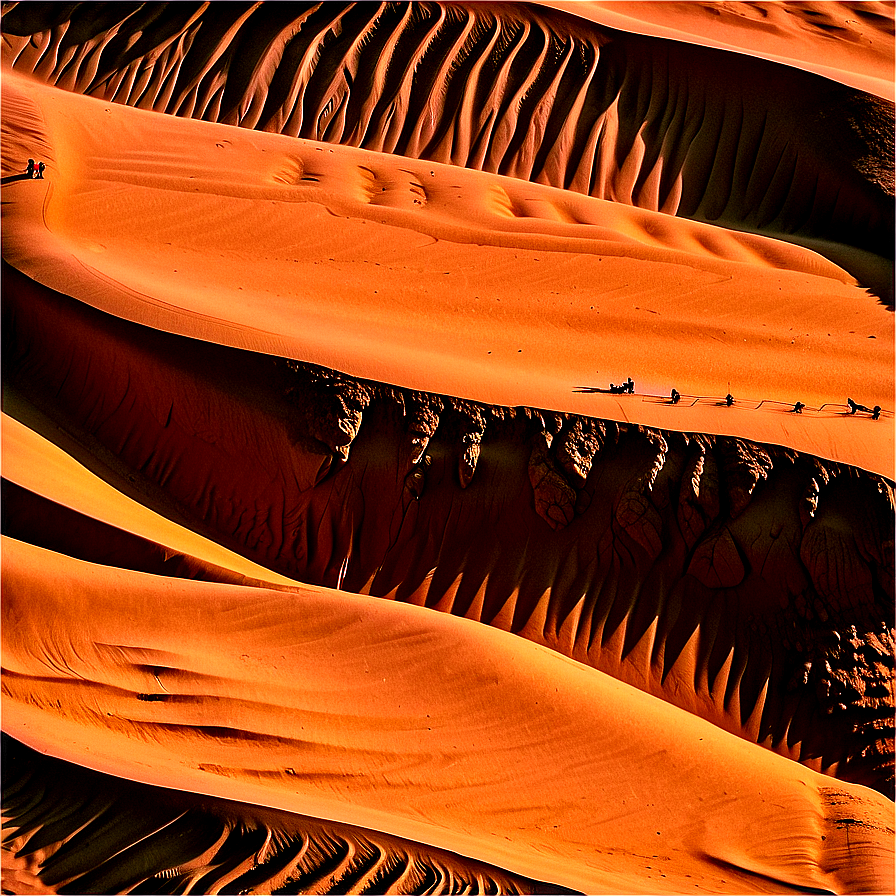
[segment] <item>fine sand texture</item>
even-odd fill
[[[887,799],[862,788],[843,786],[739,740],[612,679],[504,632],[422,609],[315,588],[288,595],[218,584],[180,582],[97,567],[7,539],[4,545],[5,727],[13,736],[39,746],[52,740],[57,756],[120,776],[314,815],[443,846],[586,892],[640,891],[679,891],[686,886],[747,892],[855,889],[885,891],[891,813]],[[861,816],[848,846],[840,800]]]
[[[893,3],[797,2],[2,4],[2,567],[3,893],[889,893],[894,885],[894,622]],[[24,174],[29,157],[46,164],[42,180]]]

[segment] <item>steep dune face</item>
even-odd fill
[[[601,673],[502,631],[425,609],[306,585],[289,594],[220,584],[167,579],[85,563],[7,538],[3,637],[6,699],[3,724],[16,736],[42,741],[51,734],[60,759],[80,761],[126,777],[340,822],[339,840],[352,836],[344,825],[387,831],[392,837],[441,846],[426,863],[440,865],[447,850],[517,873],[490,877],[511,889],[522,874],[586,892],[679,892],[693,888],[737,892],[886,891],[892,856],[891,803],[879,794],[827,778],[723,732]],[[190,861],[213,861],[227,827],[215,814],[180,818],[167,836],[172,857],[188,866],[174,880],[190,879]],[[162,857],[135,844],[131,855],[92,874],[132,875]],[[71,841],[46,863],[52,880],[65,880],[86,858]],[[39,789],[26,787],[24,798],[38,807],[39,845],[67,832],[64,818],[48,832]],[[112,836],[127,848],[149,813],[134,814]],[[102,861],[112,845],[94,828],[82,836]],[[170,800],[151,813],[161,827],[170,817]],[[306,892],[299,867],[283,887]],[[97,827],[115,823],[115,813],[104,813]],[[347,848],[336,841],[333,859],[339,860]],[[134,614],[130,619],[119,610],[124,598]]]
[[[891,300],[893,196],[893,103],[821,78],[758,59],[599,27],[546,9],[535,11],[507,5],[329,3],[285,6],[230,3],[225,6],[180,3],[177,13],[161,15],[158,7],[118,5],[99,14],[88,4],[73,9],[17,5],[4,14],[5,58],[15,67],[63,88],[139,108],[469,167],[552,185],[646,209],[774,235],[812,246],[852,270],[880,294]],[[872,254],[844,252],[840,244]]]
[[[88,437],[166,494],[215,539],[292,579],[424,605],[520,633],[820,770],[883,789],[892,787],[892,562],[893,492],[888,481],[852,468],[741,439],[677,433],[568,414],[484,405],[447,396],[381,386],[312,366],[229,350],[145,330],[39,290],[31,290],[26,301],[7,299],[5,376],[68,427]],[[157,572],[138,545],[122,545],[116,561],[110,537],[101,539],[24,493],[14,494],[4,523],[6,534],[94,561]]]
[[[3,4],[3,750],[5,892],[891,892],[893,885],[894,656],[893,315],[879,300],[893,295],[893,92],[880,89],[881,35],[892,35],[893,6],[827,5],[581,3],[567,15],[548,4],[412,3]],[[48,165],[43,182],[21,173],[29,155]],[[807,62],[826,41],[837,45],[821,65]],[[632,394],[603,387],[633,374]]]

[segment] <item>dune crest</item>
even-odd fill
[[[834,6],[824,0],[804,0],[798,3],[757,2],[741,3],[721,3],[692,0],[684,4],[639,0],[635,2],[588,0],[549,0],[542,4],[615,28],[753,55],[819,74],[893,101],[894,87],[892,64],[894,25],[894,8],[892,2],[839,2]]]
[[[42,283],[118,316],[187,336],[311,362],[370,379],[497,404],[522,404],[688,431],[708,431],[781,444],[893,476],[893,427],[862,425],[844,415],[846,396],[892,412],[893,316],[854,286],[846,272],[805,249],[676,219],[504,178],[356,150],[202,123],[203,140],[191,139],[197,125],[37,87],[28,94],[60,161],[46,187],[30,182],[9,186],[4,249],[6,261]],[[651,399],[622,402],[615,396],[573,390],[633,375]],[[28,132],[11,113],[4,117],[4,171],[27,152]],[[19,97],[23,82],[14,73],[4,78],[3,91]],[[673,387],[690,398],[673,409],[662,403]],[[740,399],[734,409],[716,407],[727,389]],[[110,141],[141,146],[109,156]],[[798,418],[788,413],[798,399],[811,408]],[[748,319],[736,313],[747,302],[756,314]],[[340,302],[333,302],[333,278],[340,278]],[[116,183],[114,204],[106,201],[108,183]],[[251,248],[243,237],[246,227],[256,235]]]
[[[96,890],[165,893],[184,889],[199,893],[243,892],[264,893],[287,887],[313,893],[344,893],[350,890],[414,894],[426,891],[511,894],[571,892],[559,886],[527,879],[447,851],[368,830],[229,801],[142,785],[40,755],[4,735],[3,753],[15,771],[6,771],[4,790],[15,794],[5,801],[5,813],[16,836],[4,851],[5,879],[16,883],[19,891],[31,881],[33,888],[60,892]],[[59,824],[33,824],[34,815],[51,816],[54,796],[64,789],[76,808]],[[136,803],[148,807],[136,820],[129,809]],[[42,786],[45,794],[35,802],[35,791]]]
[[[605,671],[810,766],[887,791],[892,787],[892,534],[894,507],[891,481],[790,450],[729,437],[677,432],[534,408],[487,405],[448,395],[385,386],[317,366],[227,349],[145,329],[36,289],[8,302],[6,379],[90,449],[116,458],[138,488],[167,495],[189,525],[290,580],[313,583],[425,605],[513,631]],[[35,499],[7,519],[7,533],[89,559],[51,513],[37,530],[28,528]]]
[[[824,778],[743,742],[605,676],[502,632],[419,609],[306,587],[304,598],[216,584],[179,582],[53,557],[57,599],[44,587],[45,551],[5,539],[4,726],[18,738],[66,759],[149,783],[163,783],[377,829],[440,845],[508,868],[588,892],[672,892],[694,883],[744,892],[814,888],[885,891],[892,868],[889,800],[864,789],[837,785],[863,823],[852,830],[850,844],[831,807]],[[666,780],[629,806],[631,772],[648,783],[658,763],[682,769],[677,787]],[[694,779],[707,794],[707,776],[717,779],[713,797],[688,814]],[[37,653],[29,646],[47,618],[55,619],[52,636]],[[248,769],[241,758],[245,738],[265,745]],[[188,643],[181,636],[182,625],[200,613],[205,624]],[[629,850],[583,849],[585,843],[618,842],[624,829]],[[485,756],[480,742],[498,727],[502,748]],[[136,615],[125,621],[117,610],[123,588]],[[656,751],[655,730],[671,733],[671,751]],[[441,672],[435,679],[427,671],[432,655],[441,656]],[[512,841],[495,832],[509,822],[518,834]],[[677,857],[653,870],[653,853]],[[521,785],[530,795],[522,811],[515,803]],[[612,710],[624,691],[625,715]],[[390,782],[400,786],[401,801],[390,796]],[[732,814],[725,791],[738,802]],[[773,858],[762,844],[776,842]],[[514,756],[512,774],[503,756]]]
[[[258,5],[231,2],[225,8],[182,3],[176,16],[160,19],[153,7],[111,9],[103,15],[17,4],[4,12],[4,57],[9,65],[66,89],[143,109],[473,168],[547,184],[617,202],[796,241],[807,239],[860,247],[882,257],[869,285],[891,300],[892,246],[886,235],[893,227],[892,103],[822,78],[755,58],[608,29],[547,9],[450,3]]]

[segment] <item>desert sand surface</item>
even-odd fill
[[[432,842],[586,892],[617,892],[640,876],[642,893],[727,887],[742,892],[851,888],[885,890],[890,807],[885,797],[862,788],[834,786],[796,764],[719,733],[704,721],[504,632],[429,611],[320,589],[285,596],[222,585],[179,582],[103,569],[9,540],[4,545],[6,592],[4,603],[5,728],[38,749],[51,742],[57,755],[113,774],[357,824],[423,842]],[[841,799],[861,810],[864,822],[847,846],[836,803]],[[682,807],[700,803],[698,820],[682,824]],[[657,750],[654,731],[663,731],[670,748]],[[191,620],[200,622],[188,643],[181,634]],[[245,742],[255,743],[254,762],[245,753]],[[119,612],[124,592],[132,615]],[[632,793],[632,780],[645,782],[639,794]],[[45,587],[50,563],[53,588]]]
[[[894,624],[893,3],[596,3],[2,5],[3,419],[3,892],[292,892],[885,893],[893,890]],[[46,164],[42,180],[23,174],[28,157]]]
[[[893,476],[893,427],[868,426],[844,415],[849,395],[869,407],[892,407],[893,315],[878,303],[865,300],[845,271],[803,247],[687,221],[613,202],[433,163],[428,168],[393,156],[210,125],[196,142],[191,123],[33,86],[27,95],[53,135],[54,177],[36,191],[26,182],[10,185],[5,259],[35,280],[124,318],[183,335],[311,362],[379,381],[497,404],[521,404],[687,431],[725,433],[784,445]],[[574,390],[633,375],[643,395],[632,400]],[[21,81],[12,74],[3,79],[8,123],[23,97]],[[672,387],[687,397],[673,409],[666,401]],[[728,391],[740,399],[736,410],[719,407]],[[114,181],[117,200],[110,206],[102,186]],[[812,407],[798,418],[790,412],[796,400]],[[637,370],[632,371],[631,342],[638,344]],[[15,134],[6,142],[11,171]],[[333,277],[344,285],[334,303]],[[247,251],[247,230],[259,248]],[[115,151],[116,142],[143,149]],[[55,97],[45,113],[38,102]]]
[[[785,3],[707,2],[700,0],[679,4],[649,0],[598,2],[591,0],[559,0],[545,5],[618,29],[753,55],[819,74],[888,99],[894,100],[893,57],[893,4],[889,2],[833,2],[806,0]]]

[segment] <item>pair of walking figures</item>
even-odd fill
[[[46,167],[44,162],[40,161],[36,163],[34,159],[29,158],[25,171],[28,178],[43,179],[44,172]]]

